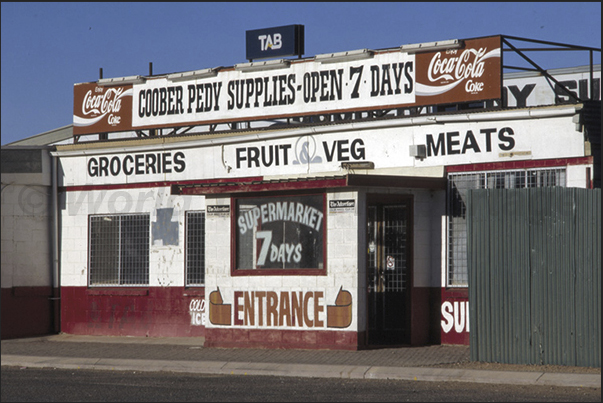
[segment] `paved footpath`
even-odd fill
[[[368,379],[390,379],[432,381],[451,381],[527,385],[546,385],[601,388],[601,371],[548,372],[531,365],[530,370],[471,369],[468,346],[434,346],[378,349],[357,351],[309,350],[236,349],[203,348],[203,338],[152,338],[96,336],[58,335],[1,341],[1,365],[6,366],[109,370],[163,371],[205,374],[231,374]]]

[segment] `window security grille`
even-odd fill
[[[448,228],[447,287],[468,287],[467,249],[466,197],[469,189],[484,189],[505,188],[503,189],[546,187],[559,186],[566,187],[566,171],[564,167],[555,169],[540,169],[507,171],[458,173],[448,174]]]
[[[397,206],[384,206],[384,220],[383,224],[384,238],[384,254],[386,259],[393,258],[393,268],[387,265],[391,262],[386,262],[386,266],[385,275],[387,279],[388,291],[404,291],[407,287],[407,244],[408,234],[407,221],[405,218],[406,213],[403,207]]]
[[[204,254],[205,248],[205,212],[187,212],[186,217],[186,286],[196,286],[204,284],[205,264],[205,258]]]
[[[111,215],[89,216],[89,286],[144,285],[149,285],[149,227],[150,219],[149,215],[135,214],[131,215]]]

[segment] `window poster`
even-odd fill
[[[259,198],[243,198],[237,199],[236,204],[235,226],[236,230],[236,270],[258,270],[267,269],[290,270],[305,269],[324,270],[324,230],[325,226],[324,203],[324,195],[300,195]]]

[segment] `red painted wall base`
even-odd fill
[[[205,336],[205,347],[240,348],[260,348],[283,349],[318,349],[341,350],[359,350],[359,344],[364,338],[362,333],[346,331],[321,331],[299,330],[283,330],[220,328],[207,328]]]
[[[204,288],[188,289],[181,287],[116,288],[115,288],[61,287],[61,329],[63,333],[83,335],[132,336],[145,337],[203,337],[205,333],[205,326],[201,324],[203,316],[199,302],[204,300]]]
[[[107,288],[61,287],[61,332],[69,334],[108,336],[169,337],[205,337],[205,345],[209,347],[226,347],[328,349],[355,350],[367,348],[365,332],[352,331],[273,329],[249,329],[218,327],[206,328],[201,322],[205,315],[205,288],[188,289],[183,287]],[[467,289],[426,289],[414,289],[411,345],[438,344],[469,344],[468,302]],[[21,337],[52,333],[52,305],[49,299],[52,291],[48,288],[44,297],[38,298],[35,307],[23,299],[19,300],[3,289],[2,300],[2,338],[9,337],[7,332],[16,328],[14,323],[21,323],[22,333],[10,337]],[[5,315],[11,305],[13,314]],[[23,314],[24,310],[32,311],[30,316]],[[35,324],[37,330],[25,330]]]
[[[54,333],[54,319],[52,294],[52,288],[48,286],[43,287],[23,287],[1,288],[1,339],[8,339],[48,335]]]

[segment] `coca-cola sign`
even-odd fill
[[[501,47],[500,36],[464,41],[464,46],[459,49],[453,49],[437,52],[417,54],[416,96],[418,104],[435,104],[467,102],[501,98]]]
[[[127,131],[132,129],[132,86],[113,86],[109,87],[99,86],[94,83],[80,84],[74,86],[74,106],[73,129],[75,135],[102,133],[107,132]]]

